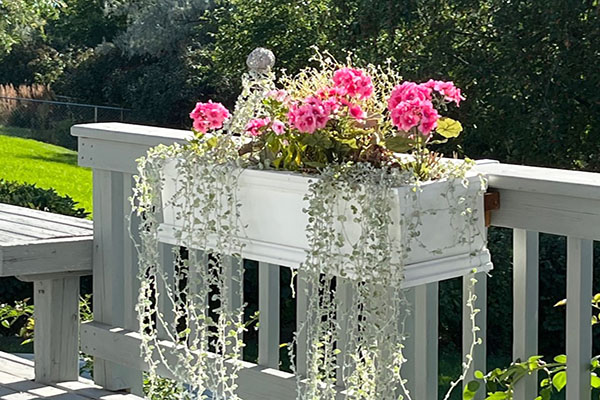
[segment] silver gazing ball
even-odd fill
[[[272,51],[268,49],[259,47],[255,49],[251,52],[247,58],[246,63],[248,67],[251,71],[260,72],[265,72],[269,70],[274,66],[275,62],[275,57]]]

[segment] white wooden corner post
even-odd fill
[[[94,232],[93,269],[93,306],[94,320],[116,326],[125,326],[125,292],[134,288],[124,288],[125,276],[125,247],[130,239],[125,236],[125,209],[123,199],[125,198],[123,173],[118,172],[94,169],[93,178]],[[141,373],[96,357],[94,361],[94,378],[96,383],[110,390],[131,390],[135,392],[141,392]]]
[[[137,255],[129,234],[127,219],[131,211],[128,199],[132,194],[133,181],[132,177],[137,173],[136,159],[146,154],[148,149],[159,144],[170,144],[184,141],[190,132],[117,123],[80,124],[72,127],[71,133],[78,138],[78,157],[79,165],[93,168],[94,235],[93,258],[93,305],[94,321],[101,323],[134,331],[138,329],[135,307],[139,285],[137,278]],[[97,384],[111,390],[128,390],[135,394],[142,394],[142,376],[140,371],[96,356],[94,360],[94,379]],[[81,340],[90,346],[90,351],[99,354],[94,344],[98,339],[91,337],[95,334],[91,329],[83,328]],[[134,236],[139,222],[134,216],[131,229]],[[111,345],[106,343],[99,343],[97,347],[102,348]]]

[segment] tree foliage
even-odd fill
[[[107,7],[108,15],[125,16],[127,21],[127,28],[115,40],[116,44],[124,51],[130,55],[146,55],[157,56],[174,53],[183,48],[189,43],[189,37],[197,25],[202,22],[202,18],[207,10],[211,8],[213,2],[208,0],[107,0]]]
[[[34,33],[38,32],[43,35],[45,26],[49,20],[58,18],[61,8],[66,5],[60,0],[2,0],[0,3],[0,57],[9,53],[14,45],[25,42],[31,38]]]

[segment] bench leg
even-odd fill
[[[79,343],[79,277],[68,277],[64,278],[34,281],[34,317],[35,321],[34,336],[35,371],[35,381],[43,383],[50,383],[77,380],[79,375],[78,361]]]

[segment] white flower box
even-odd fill
[[[491,268],[490,255],[485,245],[484,206],[480,178],[474,173],[469,173],[466,178],[468,187],[456,182],[454,199],[465,195],[477,196],[476,206],[473,210],[476,220],[473,226],[466,227],[464,218],[459,218],[450,212],[443,194],[448,190],[449,182],[444,180],[422,183],[418,202],[421,210],[437,210],[435,214],[422,214],[418,237],[423,247],[413,243],[404,264],[404,287],[410,287],[464,275],[475,269],[488,272]],[[309,218],[302,210],[308,206],[304,198],[308,190],[309,180],[317,178],[290,172],[258,170],[241,170],[238,196],[244,236],[240,238],[244,246],[242,256],[246,258],[295,268],[299,267],[305,259],[308,246],[305,230]],[[396,189],[397,206],[392,211],[393,225],[390,234],[399,241],[405,232],[398,222],[402,211],[411,215],[416,212],[410,187],[400,187]],[[180,210],[170,205],[164,205],[163,216],[159,237],[162,242],[186,246],[185,239],[176,239],[174,233],[181,222],[174,217]],[[181,182],[177,182],[176,162],[172,161],[165,166],[165,183],[162,194],[163,200],[172,198]],[[349,240],[355,239],[361,230],[349,217],[343,226]],[[457,243],[458,232],[480,232],[468,243]]]

